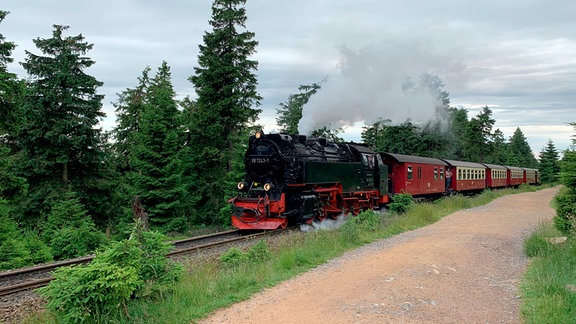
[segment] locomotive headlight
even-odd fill
[[[273,186],[269,183],[265,183],[263,187],[265,191],[269,191],[272,187]]]
[[[240,182],[237,184],[237,188],[240,190],[242,190],[246,187],[246,183],[244,182]]]
[[[258,139],[262,137],[264,135],[263,131],[259,130],[261,131],[257,131],[255,134],[255,137]]]

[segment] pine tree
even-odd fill
[[[555,147],[554,143],[550,139],[542,150],[540,154],[540,163],[539,167],[540,177],[540,181],[543,183],[552,183],[558,181],[558,175],[560,171],[559,160],[559,154]]]
[[[20,213],[32,219],[49,214],[50,201],[64,192],[71,186],[91,212],[96,214],[107,208],[100,204],[107,196],[103,178],[105,156],[102,147],[102,138],[101,130],[96,128],[97,122],[106,115],[101,111],[102,95],[97,94],[97,88],[103,84],[83,71],[96,63],[85,55],[94,46],[85,42],[83,35],[64,37],[63,33],[69,26],[54,25],[52,38],[34,40],[35,45],[45,56],[37,55],[26,51],[27,59],[22,65],[30,76],[25,104],[25,122],[19,130],[19,136],[22,158],[20,162],[22,173],[30,185],[29,195],[21,199]],[[104,215],[92,215],[106,219]],[[94,211],[101,207],[99,212]]]
[[[194,113],[190,127],[190,142],[195,153],[193,162],[195,172],[198,176],[197,190],[201,196],[198,207],[204,214],[219,211],[225,202],[225,182],[222,181],[233,168],[232,164],[235,147],[251,124],[256,121],[260,110],[255,108],[259,106],[261,98],[256,89],[257,81],[254,73],[257,69],[257,62],[248,58],[255,52],[258,42],[254,40],[254,33],[245,30],[246,15],[245,0],[214,0],[212,7],[212,17],[210,24],[214,30],[203,35],[204,44],[199,46],[200,52],[198,59],[199,67],[195,67],[195,75],[189,78],[194,85],[198,96]]]

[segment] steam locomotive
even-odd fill
[[[250,137],[244,159],[245,167],[245,178],[238,185],[238,195],[228,201],[232,204],[232,225],[239,229],[246,230],[262,229],[267,230],[282,228],[295,224],[308,223],[336,217],[342,214],[358,214],[363,210],[380,208],[388,204],[394,193],[408,193],[415,197],[441,196],[447,193],[480,191],[486,188],[517,186],[522,183],[535,184],[539,181],[538,170],[534,169],[428,158],[390,153],[378,153],[360,143],[338,143],[322,138],[313,138],[302,135],[268,134],[259,131]],[[445,179],[449,173],[454,175],[449,183]]]
[[[245,179],[238,184],[239,194],[229,201],[232,205],[232,225],[240,229],[271,229],[284,228],[291,224],[320,221],[328,217],[335,217],[343,213],[357,214],[364,209],[380,207],[388,202],[388,194],[387,180],[388,170],[377,153],[363,145],[351,143],[335,143],[322,138],[309,138],[302,135],[266,134],[261,131],[250,137],[244,160],[245,164]]]

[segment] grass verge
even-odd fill
[[[532,258],[530,265],[523,278],[520,285],[523,299],[521,311],[525,323],[576,323],[576,242],[573,236],[565,237],[568,239],[561,243],[553,243],[550,239],[564,236],[556,229],[552,223],[543,224],[526,240],[524,245],[526,254]]]

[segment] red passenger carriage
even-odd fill
[[[447,164],[443,161],[439,159],[388,153],[381,153],[383,163],[388,166],[389,192],[394,193],[408,193],[414,196],[441,194],[445,193],[445,169]]]
[[[513,187],[517,187],[522,184],[524,183],[524,171],[522,168],[518,167],[506,166],[507,170],[507,185]]]
[[[469,191],[478,191],[483,190],[486,186],[486,167],[480,163],[476,163],[443,159],[451,168],[453,174],[451,188],[452,191],[462,192]]]
[[[499,188],[507,186],[507,168],[501,165],[487,164],[482,164],[487,167],[486,174],[486,187],[493,188]]]

